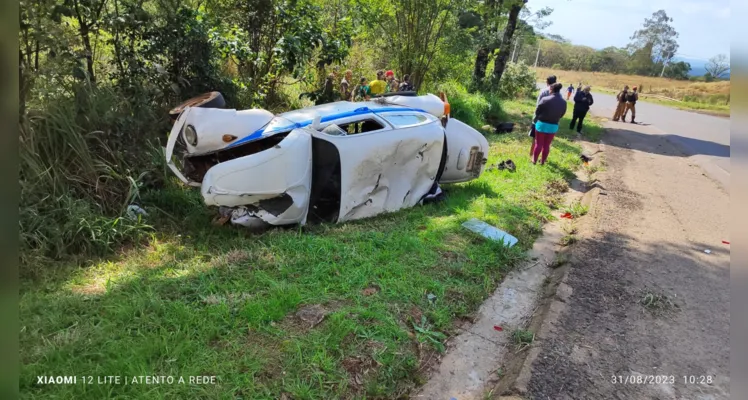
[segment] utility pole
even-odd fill
[[[539,43],[534,66],[536,68],[537,68],[539,57],[540,52],[541,48]]]

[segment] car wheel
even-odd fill
[[[169,111],[169,114],[172,121],[176,120],[181,112],[187,107],[216,108],[224,108],[226,105],[225,100],[221,93],[217,91],[205,93],[187,100],[183,102]]]

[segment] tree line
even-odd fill
[[[556,35],[540,35],[531,42],[520,36],[516,38],[520,50],[517,54],[517,59],[543,67],[556,69],[599,72],[648,76],[659,76],[680,80],[690,80],[689,73],[691,66],[688,62],[674,60],[679,47],[677,40],[678,33],[671,24],[672,20],[664,9],[653,13],[651,17],[645,19],[641,27],[632,33],[629,44],[624,47],[610,46],[599,50],[586,46],[573,44],[562,36]],[[729,69],[729,61],[726,55],[721,54],[712,58],[706,66],[706,81],[722,78]]]

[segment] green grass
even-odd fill
[[[511,157],[518,171],[486,171],[477,181],[445,187],[446,201],[351,223],[276,229],[258,235],[230,226],[217,227],[209,223],[215,211],[202,206],[198,192],[172,185],[161,191],[140,194],[154,230],[147,242],[121,251],[116,256],[93,261],[82,267],[60,265],[23,280],[20,297],[20,389],[24,398],[220,398],[275,399],[283,394],[292,399],[397,398],[424,382],[423,368],[442,348],[445,339],[456,332],[456,321],[475,312],[541,233],[542,224],[552,218],[560,188],[580,165],[580,147],[569,140],[574,135],[565,128],[559,133],[546,166],[533,166],[528,159],[530,140],[526,134],[533,102],[504,102],[502,111],[520,125],[515,134],[491,135],[490,165]],[[98,385],[36,386],[36,375],[68,375],[86,376],[122,376],[161,375],[181,376],[216,375],[218,385]],[[459,224],[475,216],[518,237],[519,244],[508,250],[462,228]],[[327,310],[324,319],[311,329],[294,315],[303,306],[317,304]]]
[[[589,209],[586,205],[582,205],[580,201],[576,201],[571,204],[565,207],[563,211],[570,213],[573,218],[578,218],[582,216],[586,215]]]

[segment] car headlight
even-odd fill
[[[186,142],[192,146],[196,146],[198,141],[197,134],[195,129],[192,125],[188,125],[185,127],[184,134],[184,138]]]

